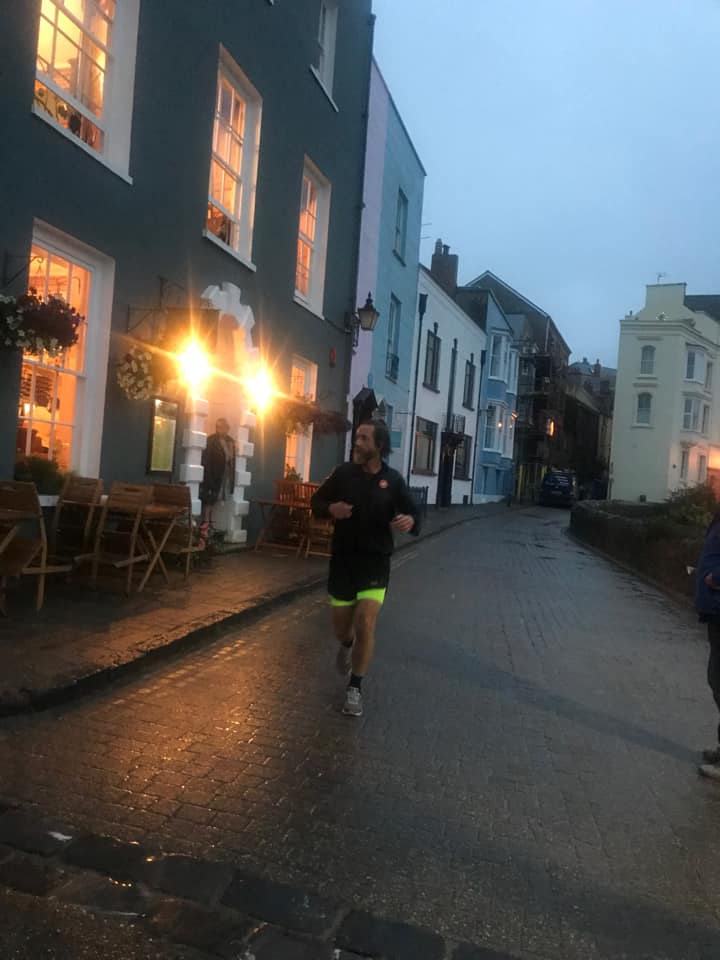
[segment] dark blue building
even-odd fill
[[[16,295],[30,288],[71,301],[85,317],[79,344],[55,360],[43,355],[18,359],[0,349],[0,475],[8,475],[17,456],[45,456],[80,474],[140,482],[158,475],[198,483],[200,449],[217,416],[227,417],[238,446],[236,489],[225,521],[233,539],[240,539],[249,486],[259,496],[301,458],[309,479],[321,478],[340,455],[345,437],[286,436],[287,424],[270,412],[257,423],[247,385],[261,363],[269,368],[278,390],[315,397],[325,409],[345,410],[352,344],[347,319],[354,309],[373,25],[370,0],[214,0],[201,4],[185,0],[28,0],[4,5],[0,12],[1,108],[5,146],[0,157],[3,191],[0,237],[2,293]],[[187,395],[155,376],[144,398],[129,399],[117,381],[117,363],[135,343],[175,348],[200,327],[216,373]]]

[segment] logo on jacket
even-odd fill
[[[385,479],[381,479],[379,482],[379,487],[382,489],[387,489],[388,487],[388,481]]]

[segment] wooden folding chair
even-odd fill
[[[101,479],[68,476],[59,495],[52,523],[50,539],[50,548],[53,558],[75,558],[89,552],[91,548],[94,521],[103,491],[103,484]]]
[[[102,509],[95,537],[94,549],[91,555],[79,556],[78,560],[92,559],[91,583],[95,586],[100,565],[111,566],[115,569],[126,569],[126,595],[131,591],[134,566],[139,563],[148,561],[150,557],[148,549],[140,536],[143,508],[149,503],[152,493],[152,486],[114,482]]]
[[[153,488],[152,501],[156,504],[182,508],[182,513],[175,521],[168,538],[161,553],[185,558],[184,579],[188,580],[192,556],[202,550],[194,534],[191,491],[187,484],[155,484]],[[169,525],[169,521],[153,520],[148,525],[157,531],[158,539],[163,535]]]
[[[8,577],[37,576],[36,611],[40,610],[44,604],[45,574],[67,572],[72,569],[72,564],[48,564],[48,546],[45,523],[35,484],[11,481],[0,481],[0,505],[6,510],[16,511],[27,518],[25,522],[33,522],[37,532],[31,536],[23,536],[19,531],[10,538],[3,538],[4,548],[0,556],[0,611],[6,615],[6,590]]]

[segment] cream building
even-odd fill
[[[686,284],[653,284],[647,287],[645,306],[636,314],[630,313],[621,321],[617,380],[612,439],[609,495],[612,499],[662,501],[673,491],[710,480],[720,485],[720,370],[717,363],[720,350],[720,295],[692,296],[686,294]]]

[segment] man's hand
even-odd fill
[[[415,522],[412,516],[404,514],[397,514],[391,522],[391,527],[393,531],[401,533],[407,533],[411,532],[414,526]]]
[[[339,501],[329,505],[328,509],[331,516],[337,520],[343,520],[348,519],[352,516],[353,506],[345,501]]]
[[[704,579],[705,584],[711,589],[718,591],[720,591],[720,585],[716,585],[713,580],[712,574],[708,574]]]

